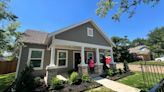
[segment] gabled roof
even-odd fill
[[[90,19],[87,20],[82,22],[81,22],[77,24],[75,24],[71,26],[66,27],[62,29],[56,31],[48,34],[48,37],[51,37],[64,32],[69,30],[70,29],[74,28],[89,22],[93,25],[104,38],[106,41],[114,47],[116,46],[112,41],[111,39],[107,37],[103,31],[97,26],[95,22]]]
[[[23,38],[23,42],[27,43],[40,44],[45,44],[45,42],[48,36],[48,33],[34,30],[28,30],[23,33],[23,37],[21,38]]]

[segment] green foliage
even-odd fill
[[[123,72],[123,70],[119,68],[118,71],[119,74],[122,74]]]
[[[133,47],[143,45],[148,45],[148,43],[147,39],[139,38],[137,38],[132,41],[130,46]]]
[[[130,70],[129,69],[128,62],[125,60],[123,64],[124,66],[123,70],[124,68],[124,72],[129,72]]]
[[[17,92],[30,92],[34,91],[34,90],[36,86],[34,78],[33,74],[32,76],[33,69],[30,65],[29,68],[27,65],[25,68],[17,78],[15,82],[14,90]]]
[[[55,89],[57,89],[61,87],[62,83],[62,81],[55,76],[55,77],[52,78],[51,83],[51,87]]]
[[[105,70],[105,71],[108,76],[113,76],[114,75],[114,71],[112,69],[109,69]]]
[[[69,79],[71,84],[73,84],[77,82],[78,80],[78,73],[76,72],[72,72],[71,76],[70,74],[70,79]]]
[[[68,72],[68,74],[70,74],[75,71],[73,69],[69,69]]]
[[[115,52],[113,54],[115,63],[116,62],[123,62],[125,60],[129,62],[132,62],[133,60],[133,58],[132,54],[130,54],[128,50],[130,46],[129,47],[130,43],[130,42],[128,38],[127,37],[126,35],[124,38],[118,37],[112,37],[112,41],[116,44],[116,47],[113,48],[113,52]]]
[[[88,75],[82,75],[82,82],[90,82],[90,79]]]
[[[13,14],[9,11],[8,10],[8,2],[11,0],[1,0],[0,3],[0,22],[2,22],[5,24],[1,24],[0,27],[0,45],[1,43],[0,48],[0,54],[2,55],[4,51],[8,51],[12,52],[14,48],[17,48],[15,47],[20,48],[18,47],[23,45],[20,40],[21,40],[21,33],[16,31],[17,27],[19,27],[20,23],[16,21],[17,17],[17,16]]]
[[[35,83],[37,86],[41,84],[41,78],[39,77],[35,77],[34,79]]]
[[[148,46],[150,47],[151,51],[153,51],[154,52],[156,57],[158,57],[164,54],[164,27],[160,27],[162,28],[157,28],[152,31],[148,34],[148,44],[149,42]]]
[[[114,8],[117,8],[115,12],[112,16],[112,19],[116,21],[119,21],[120,19],[121,14],[126,13],[128,13],[128,18],[130,18],[135,14],[135,10],[138,5],[142,3],[147,4],[151,4],[153,6],[157,4],[160,0],[121,0],[117,1],[113,0],[100,0],[100,2],[96,5],[98,5],[98,9],[96,10],[96,14],[101,17],[105,17],[108,13],[110,11]]]

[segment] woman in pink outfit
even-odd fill
[[[92,74],[94,71],[94,59],[93,61],[92,57],[90,57],[89,62],[89,67]]]

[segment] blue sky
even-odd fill
[[[137,7],[137,10],[135,15],[130,19],[128,19],[126,15],[121,16],[121,21],[119,22],[115,22],[111,19],[111,15],[114,11],[109,12],[108,16],[104,17],[106,18],[101,18],[96,15],[95,11],[97,8],[97,2],[100,0],[13,0],[10,4],[10,11],[11,11],[17,15],[21,24],[21,26],[19,29],[19,31],[23,32],[27,29],[32,29],[44,31],[48,32],[52,32],[58,29],[83,21],[90,18],[93,19],[96,23],[109,37],[114,36],[118,36],[122,37],[126,35],[128,36],[128,38],[132,40],[139,37],[141,38],[145,38],[150,31],[157,27],[159,27],[164,26],[164,0],[161,0],[159,4],[153,8],[152,9],[150,5],[145,5],[143,4]]]

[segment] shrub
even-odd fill
[[[72,74],[70,76],[70,83],[73,84],[77,82],[78,80],[78,73],[76,72],[72,72]]]
[[[118,70],[119,74],[122,74],[123,72],[123,70],[119,68]]]
[[[61,88],[62,82],[62,81],[55,76],[55,77],[52,78],[51,82],[51,86],[53,89],[57,89]]]
[[[114,74],[113,70],[112,69],[108,69],[107,68],[106,73],[108,76],[113,76]]]
[[[35,77],[35,79],[34,80],[36,85],[39,86],[41,83],[40,79],[41,81],[41,78],[39,77]]]
[[[82,75],[82,82],[90,82],[90,79],[88,75]]]
[[[75,71],[73,69],[69,69],[69,70],[67,71],[69,75],[70,74]]]
[[[125,72],[130,72],[129,68],[128,63],[125,59],[124,61],[123,65],[124,63],[124,68],[123,68]]]

